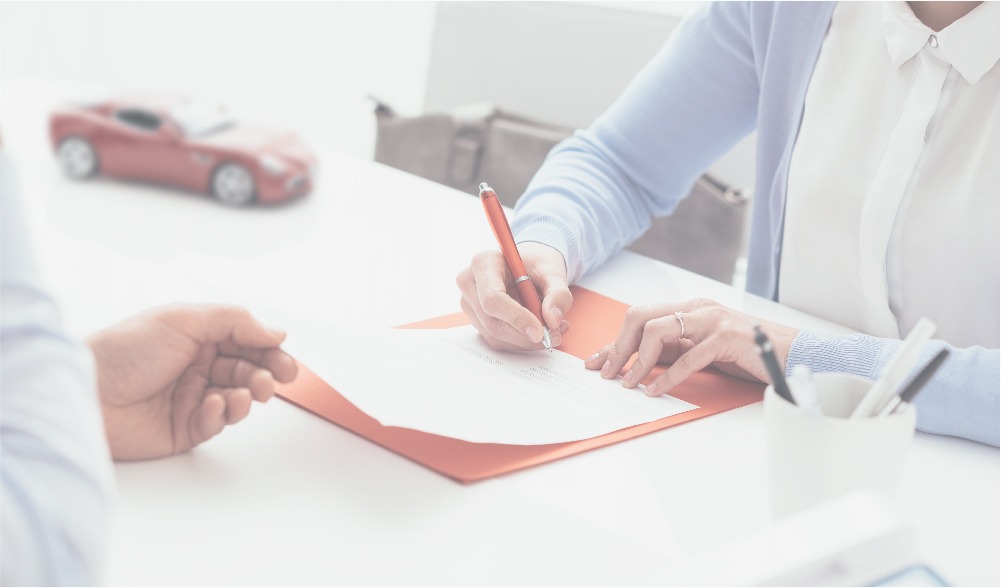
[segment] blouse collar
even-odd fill
[[[999,1],[986,1],[964,16],[937,33],[925,25],[915,16],[906,2],[900,1],[884,2],[883,15],[884,32],[892,65],[897,68],[912,58],[927,45],[934,55],[954,67],[968,83],[975,84],[999,59],[1001,42]]]

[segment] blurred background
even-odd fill
[[[81,93],[143,89],[176,91],[226,105],[239,116],[297,130],[312,141],[326,143],[350,154],[372,158],[375,132],[367,95],[379,95],[403,112],[414,114],[422,112],[437,5],[429,2],[50,2],[4,2],[0,7],[0,70],[5,86],[23,80],[35,83],[68,83]]]
[[[428,162],[414,162],[415,144],[430,145],[427,136],[397,129],[424,115],[441,115],[449,135],[444,157],[452,162],[463,119],[488,120],[499,111],[530,122],[513,130],[518,141],[524,128],[542,151],[515,166],[537,165],[552,143],[589,123],[615,100],[631,79],[664,43],[674,28],[700,2],[74,2],[3,2],[0,6],[0,125],[6,147],[26,166],[55,170],[47,135],[47,114],[60,100],[103,97],[129,89],[178,92],[206,102],[225,104],[236,117],[295,131],[315,149],[380,161],[468,191],[456,182],[435,176]],[[748,200],[754,177],[753,135],[713,166],[702,208],[692,204],[683,225],[698,233],[680,243],[666,243],[663,234],[633,249],[742,288]],[[683,243],[700,237],[721,247],[714,259],[694,259]],[[374,115],[375,98],[385,106],[381,135]],[[511,205],[530,175],[511,181]],[[719,205],[727,188],[741,197],[731,206]],[[492,177],[504,175],[507,163],[492,162]],[[474,156],[481,157],[482,146],[473,144]],[[660,232],[675,233],[681,228],[666,226]],[[322,197],[322,182],[312,197]]]

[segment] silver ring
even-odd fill
[[[684,330],[685,332],[682,316],[682,312],[678,311],[676,313],[675,311],[675,316],[679,322],[679,323],[681,327],[681,334],[679,338],[684,338]]]
[[[528,275],[524,275],[516,279],[516,284],[521,283],[521,282],[526,280],[530,280],[530,278]]]

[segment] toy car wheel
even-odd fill
[[[227,205],[234,206],[242,206],[250,203],[256,198],[256,187],[254,179],[248,170],[239,164],[229,163],[219,167],[212,178],[212,193],[218,200]]]
[[[57,152],[58,162],[64,174],[68,177],[75,179],[82,179],[90,177],[96,174],[98,169],[98,159],[96,149],[86,140],[79,137],[70,137],[63,140],[59,145]]]

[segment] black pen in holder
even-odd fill
[[[754,334],[754,339],[758,352],[762,359],[767,371],[773,387],[778,395],[792,404],[797,405],[791,394],[784,376],[775,356],[773,346],[767,337],[761,330],[759,324],[755,323],[753,326]]]

